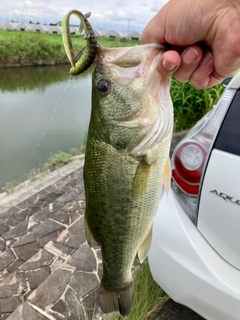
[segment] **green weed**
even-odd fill
[[[138,320],[142,319],[147,320],[153,320],[155,315],[159,312],[164,302],[169,299],[165,293],[156,283],[153,279],[149,267],[147,260],[136,270],[134,278],[134,298],[130,314],[127,320]],[[104,320],[121,320],[123,319],[119,313],[116,313],[104,316]]]
[[[70,162],[71,158],[71,154],[60,151],[61,152],[59,152],[55,154],[51,154],[51,156],[47,159],[43,165],[42,170],[45,171],[49,170],[52,171]]]
[[[224,88],[220,85],[214,87],[206,90],[200,90],[196,89],[189,83],[181,83],[172,77],[170,91],[173,103],[174,109],[174,120],[175,126],[174,131],[179,131],[190,128],[210,110],[218,100],[223,92]]]

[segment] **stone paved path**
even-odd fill
[[[77,159],[62,168],[46,176],[39,181],[34,182],[11,195],[0,198],[0,320],[36,320],[54,319],[59,320],[66,319],[73,320],[92,319],[93,313],[97,311],[97,303],[99,279],[102,271],[101,256],[99,250],[91,250],[86,243],[84,228],[84,219],[85,205],[83,181],[82,177],[83,159]]]
[[[83,180],[82,176],[84,159],[80,157],[61,168],[25,186],[9,195],[0,195],[0,320],[72,320],[101,319],[101,313],[98,307],[98,287],[102,272],[101,254],[99,250],[91,250],[86,243],[84,224],[85,202]],[[174,136],[172,148],[182,136]]]

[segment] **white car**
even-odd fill
[[[217,105],[192,128],[185,138],[177,145],[172,156],[172,175],[171,188],[168,194],[164,192],[160,201],[158,211],[154,220],[152,245],[149,254],[149,264],[154,279],[173,300],[190,308],[208,320],[240,320],[240,314],[240,74],[237,74],[228,84]]]

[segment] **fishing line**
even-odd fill
[[[42,138],[47,134],[48,128],[50,124],[53,120],[56,114],[58,108],[59,102],[62,97],[64,93],[67,89],[69,85],[69,84],[72,79],[71,77],[68,77],[68,80],[66,86],[61,93],[58,98],[56,102],[52,116],[46,126],[45,130],[41,136],[39,138],[38,142],[33,149],[33,153],[31,155],[32,158],[35,153],[36,153],[36,150],[39,146],[40,148]]]

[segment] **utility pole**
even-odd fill
[[[127,31],[129,32],[130,28],[130,24],[131,20],[128,20],[128,27]]]

